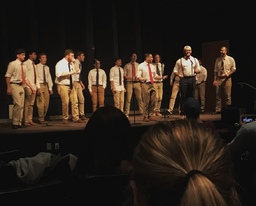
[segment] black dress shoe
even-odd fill
[[[18,129],[19,128],[18,125],[12,125],[12,129]]]
[[[213,115],[222,113],[220,112],[216,111],[211,114]]]
[[[15,125],[19,128],[26,128],[28,126],[24,125]]]

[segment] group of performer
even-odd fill
[[[128,118],[130,114],[131,100],[134,92],[138,105],[139,114],[143,116],[143,121],[154,121],[154,116],[162,116],[161,109],[163,94],[163,82],[169,75],[165,74],[165,65],[161,61],[161,56],[158,54],[145,53],[143,63],[137,63],[137,53],[132,53],[130,57],[130,61],[122,67],[122,58],[116,58],[114,64],[109,73],[110,88],[113,94],[114,106],[124,112]],[[46,123],[45,118],[48,111],[50,97],[53,93],[53,82],[49,68],[47,65],[47,56],[44,52],[39,54],[39,64],[34,64],[38,54],[34,51],[28,51],[29,58],[25,60],[26,53],[24,49],[18,49],[16,52],[16,59],[9,63],[5,75],[7,87],[7,94],[12,96],[13,101],[12,122],[12,128],[15,129],[36,125],[33,119],[33,109],[35,102],[38,110],[38,124]],[[83,51],[75,52],[71,49],[65,49],[63,58],[56,63],[55,68],[55,78],[54,82],[61,100],[62,118],[63,124],[69,124],[69,104],[71,104],[71,122],[80,123],[86,122],[87,118],[85,114],[85,100],[83,92],[86,87],[81,79],[82,63],[86,57]],[[197,98],[201,106],[201,113],[205,112],[205,82],[207,79],[207,70],[202,64],[201,60],[192,56],[192,48],[186,45],[183,49],[183,56],[177,60],[170,76],[170,83],[172,87],[169,104],[168,113],[172,115],[177,95],[179,98],[179,111],[180,115],[185,116],[183,105],[186,98],[191,97]],[[232,83],[231,76],[236,70],[235,59],[227,54],[227,47],[220,47],[220,56],[216,59],[214,67],[214,80],[213,84],[216,88],[216,106],[213,114],[220,114],[222,106],[231,105],[231,91]],[[100,60],[94,59],[94,67],[88,73],[88,90],[90,94],[92,103],[92,112],[105,105],[105,90],[107,86],[107,75],[104,69],[102,69]],[[225,99],[221,98],[224,92]]]

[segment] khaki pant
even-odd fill
[[[156,92],[153,86],[153,84],[145,83],[143,83],[141,84],[142,88],[142,94],[143,104],[144,108],[143,109],[144,117],[149,117],[149,114],[154,112],[154,109]]]
[[[232,80],[230,76],[229,78],[217,79],[219,81],[219,85],[216,86],[216,103],[215,110],[216,112],[220,112],[222,107],[224,107],[228,105],[231,105],[231,98]]]
[[[73,90],[77,91],[76,92],[77,99],[74,99],[78,102],[76,102],[78,110],[79,115],[81,116],[85,115],[84,109],[85,105],[85,103],[84,105],[85,99],[83,94],[83,90],[81,84],[78,82],[73,82]]]
[[[36,93],[33,93],[31,89],[27,87],[24,88],[25,92],[25,99],[24,116],[24,122],[33,122],[33,110],[36,97]]]
[[[71,91],[70,86],[62,85],[57,85],[57,91],[61,99],[62,107],[62,119],[64,120],[68,120],[69,116],[69,103],[71,99]]]
[[[155,89],[156,92],[154,110],[155,112],[159,112],[161,111],[161,107],[163,94],[163,83],[161,82],[155,82],[153,85]]]
[[[195,89],[195,99],[197,99],[199,101],[200,105],[201,111],[204,111],[205,109],[205,82],[201,82],[200,84],[196,84]]]
[[[16,84],[11,84],[10,86],[12,90],[13,107],[12,116],[12,121],[13,125],[21,125],[22,123],[24,108],[24,104],[25,94],[23,86]]]
[[[92,86],[91,98],[92,102],[92,111],[94,112],[98,107],[102,107],[104,106],[105,96],[105,88],[104,90],[103,86]]]
[[[176,99],[177,97],[177,95],[179,91],[179,81],[174,81],[172,87],[172,88],[169,104],[169,110],[172,112],[174,108]],[[179,114],[180,112],[180,106],[179,108]]]
[[[124,91],[114,91],[116,92],[111,92],[113,93],[114,105],[115,107],[119,109],[123,112],[124,108]]]
[[[48,86],[47,84],[40,84],[40,86],[41,94],[36,96],[36,103],[38,112],[39,120],[40,121],[45,121],[45,117],[48,111],[49,106],[50,96]]]
[[[128,116],[130,111],[131,97],[132,99],[133,91],[134,91],[137,101],[139,109],[139,113],[142,114],[143,114],[143,104],[141,90],[141,83],[139,82],[127,82],[126,85],[126,90],[125,107],[125,115],[127,115]]]

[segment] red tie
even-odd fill
[[[150,64],[148,64],[148,70],[151,84],[155,83],[154,82],[152,75],[152,70],[151,72]]]
[[[136,75],[136,71],[134,63],[132,63],[132,73],[133,81],[135,79]]]
[[[25,80],[25,76],[23,66],[22,62],[21,64],[21,68],[22,76],[22,84],[26,84]]]
[[[34,70],[34,84],[36,84],[36,73],[35,66],[34,62],[32,63]]]

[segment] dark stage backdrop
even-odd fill
[[[130,54],[134,52],[138,53],[138,61],[142,62],[144,52],[159,53],[162,57],[162,62],[166,64],[165,72],[170,75],[176,60],[182,56],[182,50],[185,45],[190,45],[193,50],[192,55],[196,57],[212,58],[220,51],[211,51],[215,54],[208,57],[203,54],[202,45],[209,42],[229,41],[230,53],[235,59],[237,63],[237,71],[233,83],[234,89],[239,81],[246,82],[255,86],[256,67],[253,52],[255,47],[254,36],[255,38],[252,6],[246,2],[222,1],[207,1],[206,3],[179,1],[160,0],[152,3],[144,0],[116,1],[83,0],[54,2],[47,0],[38,2],[31,0],[15,1],[1,0],[0,7],[0,112],[0,119],[8,118],[8,105],[13,103],[11,97],[6,95],[6,84],[4,76],[9,62],[15,59],[14,53],[17,48],[34,49],[39,53],[44,51],[48,57],[48,64],[51,70],[53,80],[55,79],[54,66],[63,57],[63,53],[66,48],[85,51],[86,58],[83,64],[82,79],[86,85],[88,72],[93,66],[94,57],[99,59],[108,76],[110,68],[114,65],[114,58],[118,56],[122,58],[123,65],[129,61]],[[54,86],[54,93],[51,97],[48,115],[61,115],[60,99]],[[171,88],[168,83],[170,79],[166,79],[164,105],[168,105]],[[91,113],[91,101],[87,88],[84,92],[86,100],[85,111]],[[106,89],[106,104],[113,104],[113,100],[108,79],[108,85]],[[243,100],[239,99],[239,89],[234,90],[234,102],[243,104]],[[207,65],[209,73],[213,72],[213,65]],[[215,94],[210,93],[209,95],[214,98]],[[211,62],[212,59],[206,61]]]

